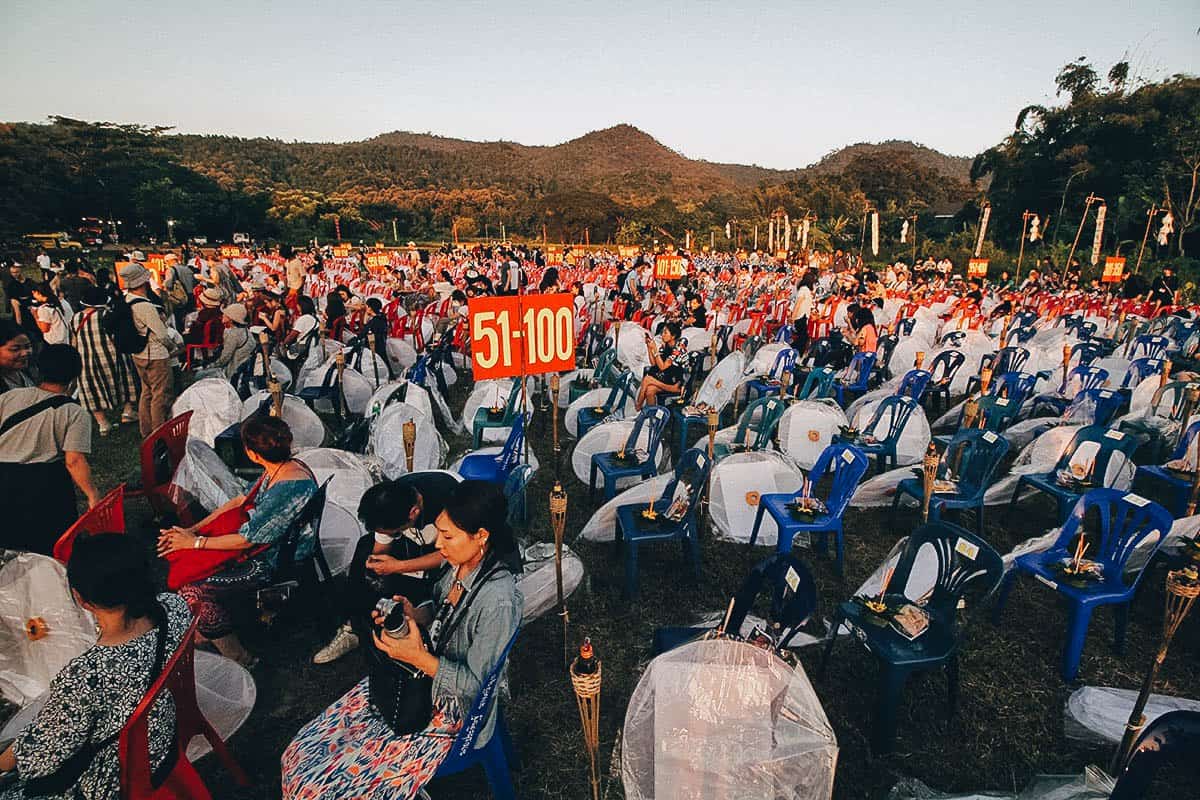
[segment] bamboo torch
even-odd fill
[[[271,375],[269,351],[269,338],[265,331],[259,332],[259,340],[262,363],[264,386],[267,384],[267,380]]]
[[[1063,382],[1063,389],[1065,393],[1068,375],[1070,371],[1070,362],[1072,351],[1072,345],[1064,345],[1062,352]]]
[[[415,441],[416,437],[416,425],[414,420],[411,419],[402,424],[402,440],[406,459],[407,471],[411,474],[414,470]]]
[[[1117,777],[1131,746],[1146,724],[1144,710],[1152,690],[1159,669],[1165,660],[1170,643],[1183,620],[1187,615],[1200,592],[1200,580],[1194,567],[1169,572],[1166,581],[1166,593],[1164,623],[1161,643],[1154,660],[1151,664],[1127,723],[1122,741],[1113,759],[1109,771],[1113,777]]]
[[[270,415],[275,417],[282,418],[283,404],[283,393],[281,383],[272,376],[268,379],[267,388],[271,398],[271,406]]]
[[[1164,358],[1160,375],[1160,380],[1159,389],[1163,388],[1168,382],[1172,366],[1172,361]]]
[[[337,386],[336,409],[337,416],[341,418],[345,410],[345,400],[343,380],[345,365],[345,356],[343,351],[339,351],[335,357],[335,361],[337,376]]]
[[[926,354],[924,351],[917,351],[914,358],[914,369],[919,370],[923,369],[923,364]]]
[[[588,752],[590,767],[590,777],[593,800],[599,800],[599,782],[598,759],[599,738],[598,729],[602,675],[602,661],[592,657],[592,648],[589,640],[585,640],[581,653],[591,664],[592,672],[580,672],[583,662],[577,657],[571,664],[570,675],[579,711],[585,746]]]
[[[1177,445],[1181,444],[1184,440],[1188,426],[1189,419],[1200,403],[1200,384],[1189,384],[1184,392],[1184,400],[1181,412],[1179,436],[1177,440]]]
[[[780,376],[780,396],[785,402],[789,402],[795,398],[789,396],[789,390],[792,378],[792,374],[790,370],[784,370]]]
[[[715,409],[709,409],[706,420],[707,424],[708,438],[707,453],[709,464],[709,468],[707,474],[704,501],[708,508],[710,524],[711,526],[711,487],[712,465],[715,449],[715,436],[719,422],[719,412]]]
[[[1196,447],[1194,456],[1191,491],[1188,505],[1186,511],[1186,516],[1191,516],[1195,514],[1198,498],[1200,498],[1200,436],[1195,436]]]
[[[563,540],[568,506],[568,496],[557,479],[549,496],[549,512],[555,543],[555,559],[558,614],[562,623],[562,638],[564,666],[569,666],[569,653],[567,646],[568,613],[565,603],[562,561]]]
[[[553,373],[550,379],[549,386],[552,399],[552,422],[553,450],[555,454],[556,464],[556,472],[558,468],[558,459],[560,451],[559,432],[557,423],[559,404],[559,397],[561,386],[559,373]]]
[[[935,446],[931,441],[922,462],[923,474],[923,506],[922,515],[924,521],[928,521],[931,500],[940,459]]]
[[[988,394],[993,376],[993,369],[990,367],[985,367],[980,372],[980,395]]]

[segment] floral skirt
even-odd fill
[[[281,757],[283,800],[407,800],[416,796],[419,789],[431,780],[448,753],[462,724],[461,714],[451,709],[457,703],[436,704],[430,725],[419,733],[399,737],[370,709],[367,682],[365,678],[299,731]]]

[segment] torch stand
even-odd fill
[[[597,670],[591,674],[581,675],[577,673],[578,658],[572,664],[570,670],[571,680],[577,701],[584,738],[585,746],[588,752],[590,767],[590,777],[593,800],[599,800],[599,786],[598,755],[599,739],[598,730],[602,676],[602,662],[597,659]]]

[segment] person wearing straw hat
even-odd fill
[[[141,435],[145,438],[169,418],[169,412],[175,395],[172,367],[173,358],[178,348],[177,341],[165,325],[162,308],[150,294],[150,272],[139,263],[130,263],[120,268],[119,275],[125,290],[125,298],[137,333],[146,337],[145,344],[141,350],[131,355],[141,386],[138,421]]]
[[[108,296],[103,289],[93,286],[85,290],[81,298],[81,309],[73,321],[74,341],[82,360],[82,370],[78,386],[80,403],[96,420],[101,437],[107,436],[113,427],[108,420],[108,412],[122,411],[121,419],[126,422],[135,420],[133,401],[137,395],[134,366],[129,356],[118,352],[111,336],[103,325],[104,313],[108,306]]]
[[[244,363],[255,355],[259,343],[251,334],[248,327],[248,316],[245,306],[239,302],[226,306],[222,311],[222,317],[225,328],[222,339],[221,351],[211,367],[223,370],[225,376],[231,378]]]
[[[198,298],[200,307],[193,322],[184,335],[184,341],[188,344],[199,344],[205,341],[205,332],[210,323],[219,322],[222,317],[221,309],[223,297],[221,290],[211,286],[204,289]],[[218,329],[216,339],[218,343],[221,339],[221,335]]]

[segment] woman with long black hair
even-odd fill
[[[117,736],[181,642],[191,620],[186,604],[177,595],[156,592],[153,570],[144,543],[125,534],[109,533],[83,537],[76,541],[67,568],[68,584],[77,603],[96,618],[98,637],[96,644],[68,663],[52,680],[45,702],[35,718],[0,756],[0,773],[16,772],[17,784],[0,793],[0,800],[21,800],[25,798],[107,800],[120,795]],[[166,696],[152,707],[149,728],[149,747],[152,767],[159,767],[175,747],[174,706]]]
[[[406,735],[397,734],[371,704],[368,677],[301,729],[282,755],[283,797],[369,797],[379,800],[400,800],[414,797],[445,758],[477,694],[519,626],[524,605],[512,569],[515,542],[506,522],[506,502],[500,488],[491,483],[470,480],[459,483],[436,521],[436,547],[448,563],[434,588],[432,603],[414,608],[407,598],[395,597],[403,606],[408,625],[403,639],[375,633],[374,646],[389,658],[432,678],[432,717],[422,730]],[[494,732],[495,707],[477,738],[484,744]]]

